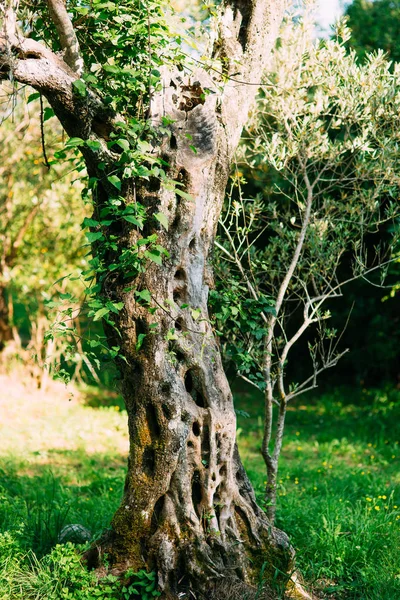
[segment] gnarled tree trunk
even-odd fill
[[[160,589],[172,595],[189,588],[196,594],[207,591],[210,581],[235,578],[256,586],[261,566],[266,563],[266,576],[289,569],[291,551],[286,535],[273,528],[258,505],[237,453],[235,438],[236,423],[231,394],[208,317],[207,300],[212,277],[210,255],[230,169],[230,165],[270,49],[275,40],[283,10],[282,0],[226,0],[222,6],[214,57],[221,56],[225,80],[218,75],[213,79],[203,69],[189,77],[182,72],[163,72],[163,88],[151,101],[151,117],[156,128],[163,116],[172,121],[171,136],[164,136],[153,152],[169,164],[168,175],[180,183],[183,196],[165,188],[157,181],[139,185],[133,180],[125,180],[121,193],[127,206],[138,200],[147,207],[149,216],[161,211],[168,219],[168,233],[150,217],[142,233],[126,222],[118,232],[120,252],[133,247],[141,236],[157,233],[159,243],[170,252],[161,265],[153,263],[126,291],[127,282],[110,272],[103,286],[103,295],[125,306],[114,319],[119,336],[109,327],[109,343],[120,346],[123,395],[129,415],[130,452],[124,496],[110,531],[95,548],[106,553],[115,571],[144,567],[156,570]],[[102,139],[103,132],[113,128],[113,118],[94,95],[82,102],[74,95],[72,83],[77,77],[66,64],[33,41],[14,36],[10,19],[6,41],[14,47],[13,77],[44,92],[69,135],[100,140],[101,152],[82,147],[90,175],[100,180],[95,201],[100,209],[110,193],[100,163],[111,165],[115,158]],[[134,291],[149,289],[153,311],[139,303]],[[137,343],[140,333],[146,336],[140,348]]]
[[[169,175],[184,184],[185,198],[167,190],[138,190],[138,199],[153,211],[160,210],[169,218],[168,235],[159,227],[156,231],[163,246],[168,249],[170,256],[162,266],[153,264],[143,276],[139,286],[150,291],[154,315],[135,302],[134,292],[123,293],[123,286],[108,283],[107,293],[113,292],[113,299],[124,302],[125,308],[115,324],[122,335],[122,353],[128,363],[120,362],[123,381],[123,393],[129,416],[130,449],[129,466],[123,502],[113,520],[111,537],[104,548],[122,568],[132,565],[136,568],[146,565],[157,570],[161,588],[176,592],[181,586],[196,583],[197,589],[211,577],[236,577],[254,584],[263,563],[268,563],[271,576],[276,568],[286,571],[290,554],[286,536],[271,527],[265,515],[256,504],[253,492],[239,458],[235,441],[236,422],[230,389],[222,367],[220,354],[208,316],[207,303],[209,286],[212,281],[210,254],[229,172],[229,140],[215,110],[216,97],[209,95],[203,104],[185,96],[179,98],[175,79],[166,73],[163,88],[163,116],[174,117],[172,136],[162,147],[163,156],[170,166]],[[211,86],[212,82],[201,72],[181,84],[187,93],[202,95],[202,88]],[[137,352],[136,343],[139,334],[146,334],[142,347]],[[126,243],[131,243],[132,231],[125,231]],[[121,346],[121,338],[113,340]],[[197,153],[190,148],[194,143]]]

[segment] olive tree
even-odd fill
[[[398,144],[400,119],[400,70],[396,65],[393,71],[382,53],[370,55],[365,65],[358,64],[354,53],[345,49],[350,32],[342,22],[334,39],[315,42],[312,38],[313,24],[307,15],[299,22],[290,20],[282,30],[280,46],[276,49],[271,74],[267,76],[248,130],[249,134],[238,157],[238,164],[227,206],[220,223],[221,231],[217,263],[220,286],[213,294],[214,311],[228,356],[237,364],[238,374],[264,392],[265,414],[262,449],[267,472],[265,499],[270,520],[275,519],[278,463],[282,447],[287,407],[297,396],[316,388],[319,374],[336,365],[347,349],[340,346],[341,333],[329,325],[334,300],[346,293],[346,284],[359,278],[370,279],[374,285],[381,285],[398,248],[399,234],[399,213],[398,200],[400,189]],[[304,365],[309,364],[309,375],[302,381],[292,381],[286,374],[291,351],[303,336],[307,336],[309,353],[304,349]],[[255,173],[266,189],[250,199],[244,192],[243,172]],[[371,235],[384,232],[388,241],[384,246],[382,234],[372,246]]]
[[[289,567],[291,552],[286,536],[274,528],[258,505],[240,460],[235,441],[235,415],[230,391],[208,315],[207,298],[213,280],[210,255],[235,150],[276,38],[284,9],[284,0],[225,0],[210,8],[208,53],[195,59],[187,58],[184,34],[171,37],[165,22],[166,6],[162,1],[94,1],[87,5],[77,1],[50,0],[36,3],[3,1],[0,34],[0,77],[33,87],[46,98],[70,138],[66,148],[80,150],[86,165],[93,208],[86,239],[92,244],[91,276],[95,277],[93,318],[103,319],[110,346],[115,350],[129,422],[130,450],[124,496],[110,528],[88,556],[91,565],[99,565],[105,552],[115,573],[145,567],[156,570],[161,591],[173,594],[190,586],[195,593],[207,592],[213,581],[231,577],[254,586],[262,564],[267,579]]]

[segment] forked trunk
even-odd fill
[[[151,297],[150,308],[139,304],[134,290],[126,292],[127,284],[109,276],[103,292],[126,306],[114,322],[122,337],[109,330],[111,345],[120,345],[125,360],[120,362],[123,393],[129,417],[130,455],[123,502],[113,520],[111,533],[103,545],[115,570],[146,567],[157,571],[160,588],[172,594],[189,587],[197,594],[210,579],[236,578],[257,586],[260,568],[267,563],[266,575],[272,577],[276,570],[287,572],[292,555],[286,536],[272,527],[256,501],[236,448],[236,422],[231,393],[221,362],[219,348],[214,336],[207,309],[208,290],[213,278],[210,255],[229,173],[229,142],[219,121],[213,96],[204,97],[202,75],[178,89],[173,78],[164,81],[163,112],[154,105],[155,120],[166,114],[174,119],[170,138],[165,138],[161,148],[163,158],[169,165],[169,176],[182,184],[179,195],[152,182],[147,187],[126,194],[127,205],[138,200],[147,206],[149,213],[162,212],[168,219],[168,235],[155,220],[148,220],[146,235],[157,233],[159,242],[170,252],[162,266],[152,263],[135,283],[136,290],[149,290]],[[120,235],[128,248],[137,240],[138,232],[129,223]],[[132,191],[134,185],[132,181],[126,188]],[[138,350],[138,339],[144,340]]]

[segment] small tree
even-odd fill
[[[339,26],[336,39],[312,43],[312,25],[307,18],[299,24],[287,23],[281,34],[281,43],[275,52],[273,75],[266,80],[241,155],[247,166],[264,180],[265,191],[252,199],[246,198],[242,190],[242,175],[237,168],[225,214],[220,221],[221,235],[218,244],[218,273],[221,279],[220,289],[214,296],[216,318],[223,333],[229,323],[225,348],[236,363],[240,375],[265,392],[265,417],[262,451],[267,471],[266,500],[270,520],[275,518],[278,462],[281,451],[287,406],[297,396],[315,388],[321,371],[335,366],[346,350],[340,349],[340,335],[328,325],[332,300],[345,293],[345,285],[354,279],[377,275],[378,286],[385,274],[398,238],[396,229],[387,248],[375,247],[371,257],[367,252],[366,237],[389,225],[394,226],[399,217],[398,198],[400,190],[398,143],[400,96],[400,69],[395,67],[393,74],[383,54],[371,55],[364,66],[358,65],[354,52],[347,53],[345,46],[350,32],[343,24]],[[308,345],[312,366],[311,375],[301,382],[287,382],[286,371],[290,350],[309,329],[316,337]],[[343,264],[352,265],[350,275]],[[274,431],[274,407],[277,413]]]

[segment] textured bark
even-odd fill
[[[110,234],[117,235],[120,252],[133,247],[140,236],[158,233],[158,242],[170,252],[162,266],[152,263],[137,280],[127,283],[120,274],[110,272],[103,285],[103,295],[125,306],[115,318],[116,329],[107,328],[110,344],[120,346],[124,360],[119,360],[123,393],[129,417],[130,450],[124,498],[109,531],[87,558],[93,564],[100,564],[104,551],[115,572],[123,572],[129,567],[155,569],[161,590],[175,597],[180,590],[190,589],[198,598],[220,579],[236,579],[256,587],[261,566],[266,563],[266,576],[290,569],[292,554],[286,535],[273,528],[255,500],[254,494],[240,461],[235,442],[236,419],[230,391],[208,315],[207,300],[212,278],[211,257],[214,237],[228,179],[231,162],[270,49],[275,40],[283,8],[281,0],[239,0],[223,3],[218,38],[212,55],[220,61],[226,78],[223,85],[201,70],[189,76],[164,70],[162,91],[151,100],[151,117],[156,128],[162,117],[172,118],[171,137],[164,136],[153,153],[169,164],[169,176],[180,183],[186,198],[161,186],[158,180],[143,183],[125,179],[122,192],[126,206],[138,201],[147,206],[149,218],[142,233],[129,223],[111,226]],[[98,166],[101,161],[110,167],[118,158],[103,142],[116,117],[109,115],[95,95],[91,92],[83,105],[72,93],[73,74],[61,60],[35,47],[36,57],[27,56],[25,45],[9,34],[18,60],[11,64],[15,78],[44,92],[69,135],[99,140],[103,146],[98,152],[82,147],[90,175],[101,180],[95,200],[98,210],[112,192]],[[153,313],[136,301],[135,290],[150,290]],[[168,219],[168,234],[150,215],[161,211]],[[138,334],[146,334],[143,345],[137,350]],[[174,328],[173,339],[166,334]]]
[[[122,338],[111,339],[113,344],[119,344],[127,363],[121,360],[122,386],[129,417],[130,448],[129,467],[123,502],[112,523],[112,532],[103,547],[119,569],[146,565],[157,570],[161,588],[173,593],[190,584],[197,591],[212,577],[233,576],[256,585],[258,571],[264,562],[268,562],[271,578],[276,567],[286,571],[291,555],[286,536],[271,527],[265,515],[256,504],[254,494],[241,464],[235,441],[236,422],[231,393],[221,362],[220,352],[212,331],[207,308],[208,291],[212,280],[210,256],[229,172],[229,129],[221,123],[216,109],[217,93],[206,96],[205,102],[197,100],[205,87],[212,90],[213,82],[201,71],[185,81],[165,72],[162,103],[153,102],[154,122],[163,115],[174,118],[171,139],[166,138],[161,148],[163,157],[170,165],[170,176],[184,185],[180,188],[192,198],[185,199],[166,189],[137,189],[136,198],[149,207],[150,213],[158,209],[168,217],[169,232],[148,228],[146,234],[157,232],[161,243],[171,254],[163,266],[150,265],[140,280],[140,288],[150,290],[153,307],[159,307],[154,315],[136,303],[134,291],[124,293],[125,283],[111,282],[108,277],[105,293],[124,303],[125,308],[115,322]],[[121,234],[128,246],[134,241],[136,233],[129,229]],[[137,352],[136,343],[138,334],[146,334],[143,346]],[[168,340],[167,333],[173,327],[176,339]],[[196,155],[189,145],[197,148]]]

